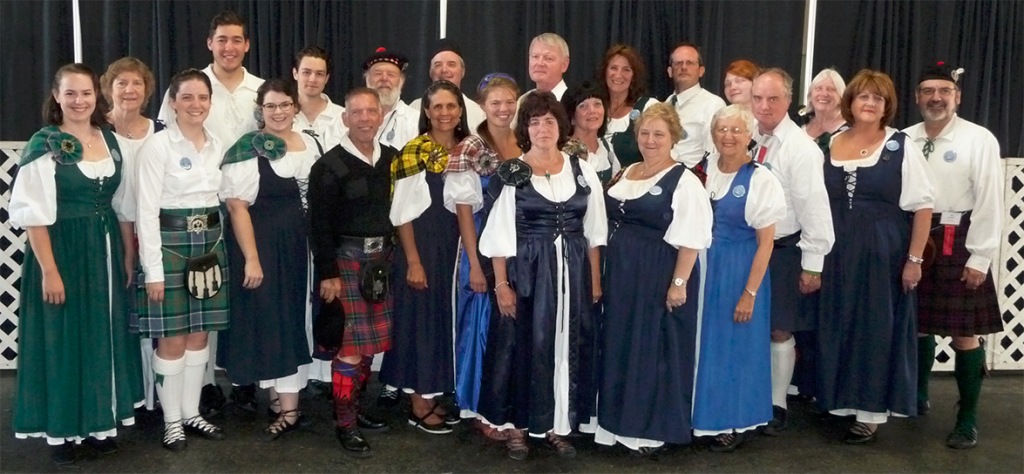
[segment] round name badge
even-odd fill
[[[681,140],[685,140],[688,138],[688,134],[685,128],[683,128],[682,131]]]
[[[585,188],[588,187],[587,181],[583,175],[579,175],[578,177],[577,175],[577,182],[578,182],[580,186]]]
[[[192,166],[192,164],[191,160],[187,157],[184,157],[180,159],[179,164],[181,168],[186,170],[190,170]]]
[[[630,112],[629,116],[632,121],[636,121],[639,117],[640,116],[640,112],[638,110],[634,109]]]
[[[885,145],[886,149],[893,152],[897,151],[899,148],[899,143],[894,140],[889,140]]]
[[[662,194],[663,191],[661,187],[657,185],[655,185],[650,189],[649,193],[654,196],[658,196]]]
[[[390,130],[386,136],[387,141],[389,141],[389,142],[393,140],[395,136],[395,132],[394,130]]]
[[[121,161],[121,156],[117,149],[111,149],[110,152],[112,158],[116,161]]]
[[[946,152],[945,152],[943,156],[944,161],[951,163],[955,161],[957,157],[957,155],[955,151],[950,150]]]
[[[746,194],[746,190],[744,186],[742,185],[737,185],[732,189],[732,193],[734,197],[740,198],[744,196]]]

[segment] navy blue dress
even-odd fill
[[[826,410],[853,409],[876,413],[892,413],[916,416],[917,341],[915,299],[902,290],[902,273],[909,245],[912,217],[898,206],[902,190],[902,169],[905,134],[896,132],[883,150],[877,164],[848,173],[831,163],[830,153],[826,152],[824,168],[825,183],[829,196],[836,238],[834,248],[824,261],[821,295],[822,307],[818,324],[818,383],[816,396],[821,407]],[[847,187],[854,180],[856,189],[850,194]]]
[[[605,267],[606,275],[604,317],[601,329],[602,352],[600,370],[598,418],[601,427],[619,436],[677,443],[691,442],[691,418],[698,300],[700,284],[700,268],[697,262],[687,280],[687,303],[669,312],[665,307],[669,285],[673,279],[678,250],[663,239],[673,219],[673,191],[687,168],[678,165],[661,177],[656,186],[665,191],[655,195],[649,192],[636,199],[621,201],[606,195],[606,206],[609,222],[609,235]]]

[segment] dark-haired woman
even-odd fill
[[[580,85],[571,88],[563,95],[561,102],[568,116],[570,125],[570,139],[562,149],[569,155],[577,154],[588,162],[597,173],[602,183],[606,183],[620,171],[621,167],[609,142],[605,137],[605,131],[607,120],[608,100],[603,89],[597,85],[589,82],[585,82]]]
[[[105,454],[116,452],[117,423],[134,424],[134,408],[143,403],[138,338],[129,334],[128,307],[124,290],[131,281],[134,257],[133,222],[135,218],[132,171],[113,132],[105,124],[106,105],[100,94],[98,77],[83,64],[69,64],[57,70],[44,110],[44,119],[49,125],[32,136],[22,157],[10,201],[10,220],[13,227],[25,229],[29,243],[24,258],[19,315],[19,364],[12,425],[17,438],[45,437],[57,465],[75,462],[74,443],[86,442]]]
[[[634,124],[644,110],[652,104],[659,101],[646,95],[646,68],[638,52],[629,45],[617,44],[607,50],[599,71],[601,82],[605,89],[608,100],[607,112],[608,120],[603,137],[610,142],[622,168],[643,160],[635,136]]]
[[[259,383],[259,387],[270,389],[271,410],[277,419],[258,435],[259,441],[271,441],[299,428],[299,391],[305,387],[311,360],[305,328],[306,317],[311,313],[311,271],[308,244],[309,228],[306,216],[306,193],[310,168],[319,156],[318,144],[310,134],[293,131],[292,124],[299,110],[298,97],[291,83],[280,78],[263,82],[257,92],[257,115],[262,116],[259,130],[245,134],[226,152],[222,166],[223,180],[220,195],[231,216],[225,228],[229,260],[233,263],[230,270],[231,302],[231,327],[219,334],[218,359],[231,376],[233,382],[241,384]]]
[[[597,247],[606,244],[607,225],[600,181],[590,164],[559,151],[568,139],[568,120],[562,106],[550,92],[526,94],[517,114],[516,135],[525,153],[522,158],[504,161],[498,171],[503,185],[480,239],[480,252],[492,259],[495,275],[495,292],[501,317],[491,319],[478,412],[483,422],[510,432],[506,444],[510,458],[525,460],[529,452],[524,435],[544,438],[561,457],[575,457],[575,449],[564,437],[594,417],[596,398],[595,376],[597,331],[590,306],[601,297]]]
[[[199,414],[199,400],[210,352],[207,343],[208,332],[226,329],[229,323],[227,275],[227,260],[224,248],[218,194],[222,177],[220,169],[224,147],[204,125],[212,103],[210,78],[199,70],[190,69],[173,76],[168,92],[169,104],[175,118],[168,128],[147,140],[139,151],[137,232],[143,278],[136,284],[140,336],[159,339],[153,362],[157,394],[161,402],[165,424],[163,446],[177,452],[187,447],[185,430],[208,439],[224,439],[224,432]]]
[[[452,282],[458,245],[458,224],[454,215],[445,208],[443,196],[443,173],[448,163],[450,150],[469,135],[464,100],[457,86],[442,79],[432,84],[424,93],[420,115],[420,135],[410,141],[392,163],[394,194],[390,215],[391,221],[398,229],[400,251],[396,258],[395,299],[392,333],[393,346],[384,356],[380,376],[382,382],[410,394],[412,407],[408,423],[426,433],[445,434],[453,432],[449,424],[458,423],[456,414],[449,415],[436,401],[437,395],[454,391],[452,300]]]
[[[462,247],[459,256],[456,275],[456,314],[455,325],[456,401],[464,418],[475,418],[479,396],[483,355],[486,349],[488,328],[493,306],[489,288],[493,287],[493,272],[489,260],[478,252],[478,238],[493,200],[488,195],[489,184],[501,162],[522,155],[510,125],[514,117],[519,90],[515,83],[505,77],[492,77],[481,90],[478,99],[487,119],[477,127],[478,135],[471,135],[460,142],[451,153],[444,177],[444,206],[457,216]],[[497,431],[474,420],[477,427],[486,435],[494,435]]]

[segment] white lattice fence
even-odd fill
[[[0,197],[0,219],[3,223],[0,233],[0,369],[16,368],[18,328],[16,312],[19,306],[19,298],[18,283],[20,279],[25,236],[23,231],[12,229],[9,220],[10,186],[12,179],[12,171],[20,158],[25,142],[0,142],[0,177],[2,181]]]

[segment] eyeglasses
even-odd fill
[[[261,106],[264,111],[272,113],[279,109],[283,112],[287,112],[291,110],[294,106],[294,102],[282,102],[284,103],[276,104],[271,103],[269,104],[264,104]]]
[[[747,131],[738,127],[722,127],[714,129],[714,132],[719,134],[724,135],[731,132],[733,135],[737,135],[747,133]]]
[[[919,88],[918,91],[921,95],[926,96],[933,96],[937,91],[939,95],[943,97],[948,97],[952,96],[956,89],[951,87],[935,88],[927,87],[929,88]]]
[[[687,68],[697,66],[700,64],[698,62],[690,60],[685,60],[677,61],[673,60],[668,64],[672,67],[676,67],[683,66]]]

